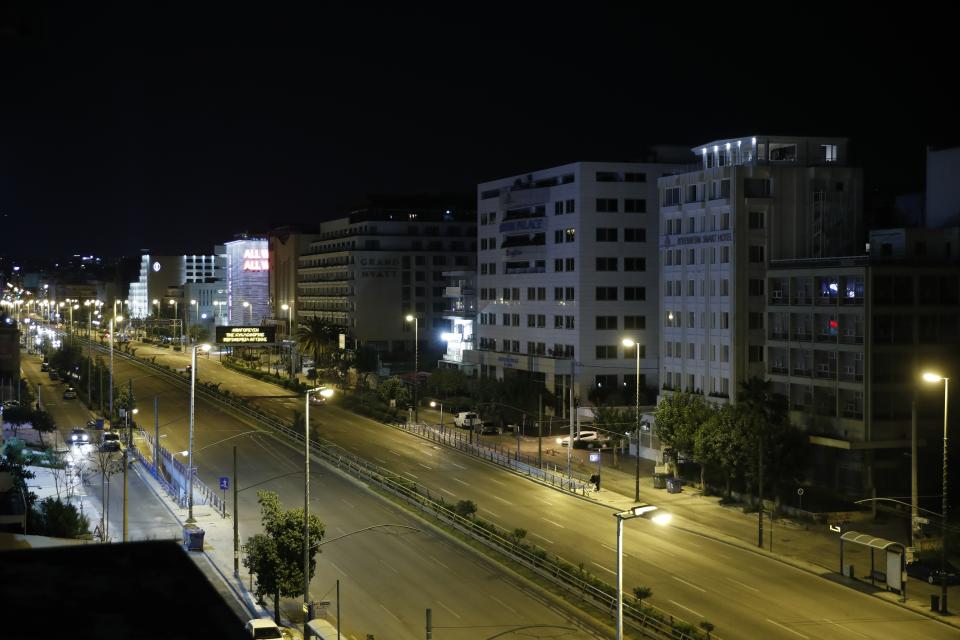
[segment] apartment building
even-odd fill
[[[476,366],[480,375],[501,379],[519,375],[540,381],[560,398],[566,397],[571,386],[582,403],[612,390],[625,390],[631,397],[636,387],[636,352],[621,343],[626,336],[638,341],[640,352],[640,387],[657,386],[658,225],[656,211],[658,177],[676,170],[680,149],[657,148],[644,162],[578,162],[478,184],[478,314],[476,349],[464,351],[464,360]]]
[[[444,295],[445,301],[442,315],[449,329],[441,335],[441,339],[446,345],[446,350],[438,363],[439,367],[456,369],[468,375],[474,375],[477,368],[464,360],[464,352],[475,349],[475,329],[477,317],[476,272],[460,270],[442,273],[447,279]]]
[[[757,135],[711,142],[692,148],[695,165],[659,180],[660,313],[658,318],[660,342],[660,381],[662,390],[688,390],[720,401],[736,401],[738,383],[752,376],[764,376],[765,326],[769,262],[862,254],[862,170],[847,165],[847,141],[842,138],[812,138]]]
[[[409,351],[413,348],[415,325],[403,319],[409,314],[417,315],[420,342],[443,348],[441,336],[453,328],[445,317],[446,272],[454,269],[473,270],[476,257],[476,225],[474,213],[443,209],[375,207],[356,211],[343,218],[321,223],[316,238],[299,257],[297,289],[296,319],[301,322],[314,318],[345,327],[360,342],[380,351]]]
[[[814,445],[815,467],[820,483],[857,495],[875,487],[879,495],[903,495],[908,487],[912,400],[919,396],[919,429],[925,443],[937,444],[942,426],[942,395],[924,393],[919,381],[922,370],[949,371],[956,366],[960,336],[960,281],[956,258],[960,229],[933,230],[923,229],[896,229],[870,232],[870,255],[824,259],[771,261],[767,274],[766,373],[776,390],[788,398],[793,423],[804,427]]]

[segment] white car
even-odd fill
[[[280,627],[270,618],[257,618],[249,621],[245,626],[246,633],[249,633],[251,638],[257,640],[302,640],[302,635],[291,630],[285,627]]]
[[[591,449],[605,446],[609,443],[610,439],[595,431],[585,431],[580,432],[574,439],[574,448],[587,448]],[[562,438],[558,438],[557,441],[561,446],[569,446],[570,437],[568,436]]]

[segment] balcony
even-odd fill
[[[516,247],[539,246],[544,246],[546,242],[544,234],[534,234],[536,235],[524,236],[509,236],[504,239],[500,246],[503,249]]]
[[[837,305],[839,297],[835,295],[821,296],[817,296],[814,300],[814,304],[818,306],[833,306]]]
[[[791,304],[798,306],[808,306],[812,304],[812,298],[807,295],[796,295],[791,298]]]
[[[769,336],[770,341],[771,340],[785,341],[789,340],[789,333],[782,331],[772,331]]]
[[[792,370],[792,376],[797,377],[804,377],[808,378],[812,377],[812,372],[809,368],[804,368],[794,367]]]
[[[844,409],[841,413],[842,417],[850,419],[863,420],[863,414],[862,410],[852,409]]]
[[[863,373],[853,370],[844,369],[839,375],[839,381],[860,383],[863,382]]]
[[[774,290],[776,291],[772,291],[768,303],[775,306],[780,305],[788,305],[788,297],[782,291],[778,291]]]
[[[791,410],[806,413],[811,413],[811,405],[808,403],[795,402],[790,405]]]
[[[837,380],[837,371],[835,368],[831,368],[827,365],[819,365],[816,371],[816,378],[820,379]]]
[[[836,334],[826,333],[818,333],[816,337],[816,343],[829,343],[836,344],[838,340],[838,336]]]
[[[864,303],[864,298],[861,296],[855,296],[853,297],[844,297],[840,299],[840,304],[846,306],[862,306]]]
[[[792,335],[792,340],[800,342],[808,342],[812,341],[812,334],[808,332],[804,331],[795,331]]]
[[[858,345],[863,344],[864,340],[864,336],[857,334],[845,334],[839,337],[839,343],[844,344]]]
[[[789,371],[787,367],[779,366],[770,366],[770,374],[781,375],[788,375]]]

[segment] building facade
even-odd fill
[[[184,305],[184,284],[216,283],[225,281],[225,260],[221,251],[211,255],[154,256],[146,254],[141,256],[138,280],[130,283],[128,292],[129,312],[132,318],[163,317],[173,317],[174,310],[181,319],[185,318],[186,307],[190,307],[188,297]]]
[[[234,326],[259,326],[263,320],[271,315],[269,300],[269,240],[265,237],[249,237],[245,235],[236,240],[225,243],[226,263],[226,304],[227,324]]]
[[[649,162],[580,162],[478,184],[478,318],[475,349],[464,352],[464,360],[474,365],[481,375],[501,379],[521,375],[541,382],[561,400],[567,397],[572,386],[581,402],[617,390],[633,395],[637,384],[635,351],[622,345],[623,338],[636,339],[640,350],[640,388],[657,385],[657,361],[657,178],[677,168],[667,148]]]
[[[687,390],[721,401],[736,401],[738,384],[752,376],[764,376],[765,318],[769,261],[817,259],[863,254],[862,171],[846,165],[847,143],[845,139],[749,136],[711,142],[692,149],[697,166],[659,179],[660,341],[660,383],[662,391]]]
[[[345,328],[350,336],[378,351],[409,351],[413,348],[415,326],[404,319],[407,314],[416,314],[418,321],[420,342],[441,346],[441,335],[453,328],[445,317],[445,271],[452,269],[473,270],[476,256],[476,228],[473,212],[460,213],[450,210],[372,208],[353,212],[347,217],[322,223],[317,237],[299,258],[296,318],[300,323],[316,318]]]
[[[311,242],[319,238],[318,234],[294,227],[282,227],[269,232],[269,293],[271,317],[278,328],[278,337],[288,337],[291,332],[296,333],[297,279],[298,281],[299,256],[307,252]]]
[[[476,367],[464,360],[464,353],[476,349],[475,330],[477,316],[476,271],[450,271],[442,273],[447,279],[444,295],[445,301],[443,311],[443,317],[447,324],[447,331],[441,335],[441,339],[446,345],[446,350],[438,364],[439,367],[456,369],[468,375],[476,374]]]

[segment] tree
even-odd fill
[[[764,467],[764,457],[770,441],[771,434],[784,428],[788,423],[786,398],[782,395],[774,392],[770,381],[755,376],[741,382],[737,406],[749,431],[754,439],[756,455],[756,465],[752,474],[757,485],[758,500],[763,500],[763,481],[770,467],[775,465],[777,461],[770,459]]]
[[[753,438],[739,412],[730,404],[723,404],[712,413],[707,421],[697,432],[695,448],[695,455],[703,464],[717,466],[725,476],[725,498],[730,499],[733,479],[742,475],[749,462],[754,447]]]
[[[313,356],[315,369],[327,368],[333,364],[332,356],[339,343],[339,334],[343,331],[341,327],[329,324],[318,318],[312,318],[306,323],[300,325],[298,329],[296,339],[299,347]]]
[[[385,404],[389,404],[390,400],[396,400],[397,407],[407,407],[412,401],[412,395],[408,386],[399,377],[394,376],[380,384],[377,390],[378,394]]]
[[[38,433],[41,441],[41,445],[43,445],[43,434],[54,432],[57,427],[52,417],[48,412],[41,410],[37,411],[33,411],[31,415],[31,422],[33,427]]]
[[[82,352],[80,348],[65,341],[61,347],[50,356],[49,360],[51,368],[56,369],[62,372],[74,372],[79,370],[82,359],[83,361]]]
[[[279,620],[279,597],[294,597],[302,595],[304,583],[303,567],[304,533],[304,512],[302,508],[285,511],[276,493],[268,491],[258,491],[258,502],[261,507],[261,520],[265,531],[248,539],[247,547],[248,552],[243,564],[257,577],[256,595],[261,601],[266,594],[273,595],[275,620]],[[310,578],[314,575],[316,567],[316,547],[325,533],[324,525],[316,515],[310,515],[309,526],[311,547],[308,570]]]
[[[34,507],[34,525],[31,530],[34,534],[62,538],[77,538],[89,532],[90,528],[90,523],[88,518],[80,513],[73,504],[62,502],[59,498],[47,497]]]
[[[690,410],[690,405],[694,400],[690,393],[678,392],[663,397],[655,410],[656,430],[657,435],[663,445],[675,449],[678,453],[693,454],[695,446],[696,432],[691,416],[699,414],[699,409]]]
[[[13,406],[4,409],[2,416],[2,420],[11,425],[14,438],[17,438],[20,429],[23,425],[31,423],[33,416],[33,411],[30,407],[24,406]]]
[[[634,597],[638,600],[638,606],[642,608],[643,600],[647,599],[651,597],[653,592],[651,588],[647,586],[637,586],[639,587],[634,587],[633,592]]]
[[[460,500],[455,506],[453,510],[458,515],[465,518],[469,518],[476,514],[477,510],[476,504],[470,500]]]

